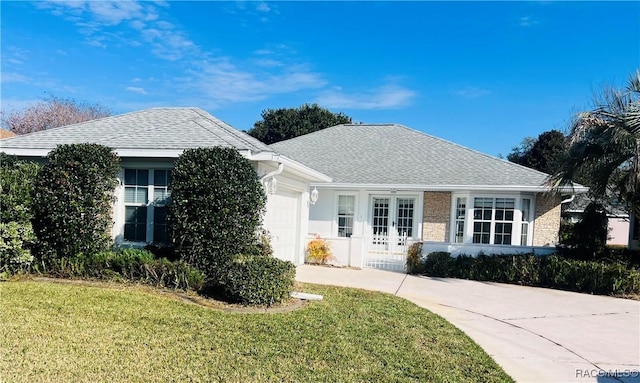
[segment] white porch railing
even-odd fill
[[[480,252],[487,255],[494,254],[524,254],[549,255],[555,252],[556,248],[552,246],[520,246],[500,245],[478,244],[442,243],[444,242],[423,242],[422,253],[425,256],[433,252],[447,252],[454,256],[462,255],[477,256]]]

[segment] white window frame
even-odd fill
[[[353,193],[336,192],[335,197],[335,222],[334,220],[335,228],[334,233],[335,237],[342,238],[348,238],[352,237],[355,233],[356,221],[358,206],[358,199],[357,194]],[[340,230],[339,220],[341,216],[340,213],[340,197],[348,197],[353,198],[353,214],[351,214],[351,235],[347,237],[348,236],[340,236]]]
[[[123,243],[136,245],[154,243],[154,219],[155,207],[163,207],[167,205],[163,201],[159,202],[155,200],[155,188],[165,188],[167,192],[167,197],[171,196],[167,185],[155,185],[155,171],[172,171],[172,168],[153,168],[142,166],[131,166],[121,169],[120,179],[122,180],[123,195],[122,212],[122,233]],[[126,189],[128,185],[126,182],[125,174],[127,170],[135,170],[137,171],[144,170],[148,171],[147,192],[146,203],[130,203],[126,202]],[[126,212],[126,208],[132,206],[146,206],[147,212],[145,227],[145,241],[131,240],[125,238],[125,228],[127,221]]]
[[[535,194],[529,193],[492,193],[470,192],[454,192],[451,196],[450,231],[449,243],[456,243],[456,220],[457,198],[466,198],[466,211],[464,223],[464,228],[463,244],[501,246],[521,246],[522,230],[522,199],[530,199],[530,210],[526,236],[527,240],[526,246],[532,246],[533,242],[533,231],[535,219],[535,206],[536,198]],[[495,220],[495,202],[496,198],[509,198],[514,199],[515,204],[514,213],[514,220],[512,221],[511,244],[494,244],[495,238],[495,228],[496,222],[504,222]],[[489,244],[479,243],[473,243],[474,213],[475,198],[490,198],[493,200],[492,205],[492,212],[489,239]]]

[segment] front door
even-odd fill
[[[369,249],[367,258],[364,266],[389,269],[403,269],[404,265],[407,247],[407,239],[414,237],[414,217],[416,201],[416,197],[373,197],[371,201],[371,219],[370,223],[371,233],[369,240]]]

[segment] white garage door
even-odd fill
[[[290,192],[282,190],[278,190],[276,194],[268,195],[266,208],[266,212],[263,225],[269,232],[271,236],[271,243],[276,257],[281,259],[290,261],[297,264],[296,259],[298,232],[298,201],[299,193]]]

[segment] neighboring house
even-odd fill
[[[16,136],[16,134],[8,130],[0,128],[0,139],[2,139],[14,137]]]
[[[113,148],[121,159],[120,183],[115,192],[113,237],[116,244],[140,246],[152,242],[163,242],[167,240],[165,199],[170,193],[168,186],[174,161],[186,149],[200,147],[232,147],[251,162],[258,173],[269,187],[264,226],[271,233],[275,256],[298,264],[304,262],[304,250],[306,245],[310,182],[328,182],[331,178],[277,153],[270,147],[244,133],[237,130],[198,108],[155,108],[100,119],[15,137],[0,141],[0,151],[23,158],[43,162],[46,155],[59,144],[84,143],[97,143]],[[277,176],[277,188],[272,180]]]
[[[640,241],[637,222],[634,227],[634,219],[621,204],[613,202],[604,207],[607,213],[609,231],[606,243],[607,245],[624,246],[634,249],[640,248]],[[568,222],[575,223],[581,220],[585,209],[592,200],[586,194],[582,194],[575,197],[571,202],[564,205],[562,212],[562,218]]]
[[[424,252],[443,251],[459,254],[532,252],[545,253],[553,251],[558,238],[561,209],[561,197],[545,194],[546,174],[460,146],[456,144],[395,124],[350,124],[336,126],[271,145],[277,151],[332,178],[332,183],[311,183],[319,190],[320,200],[309,210],[309,231],[329,240],[337,263],[343,265],[400,269],[404,266],[406,247],[413,242],[423,241]],[[576,185],[574,193],[586,192],[586,188]]]

